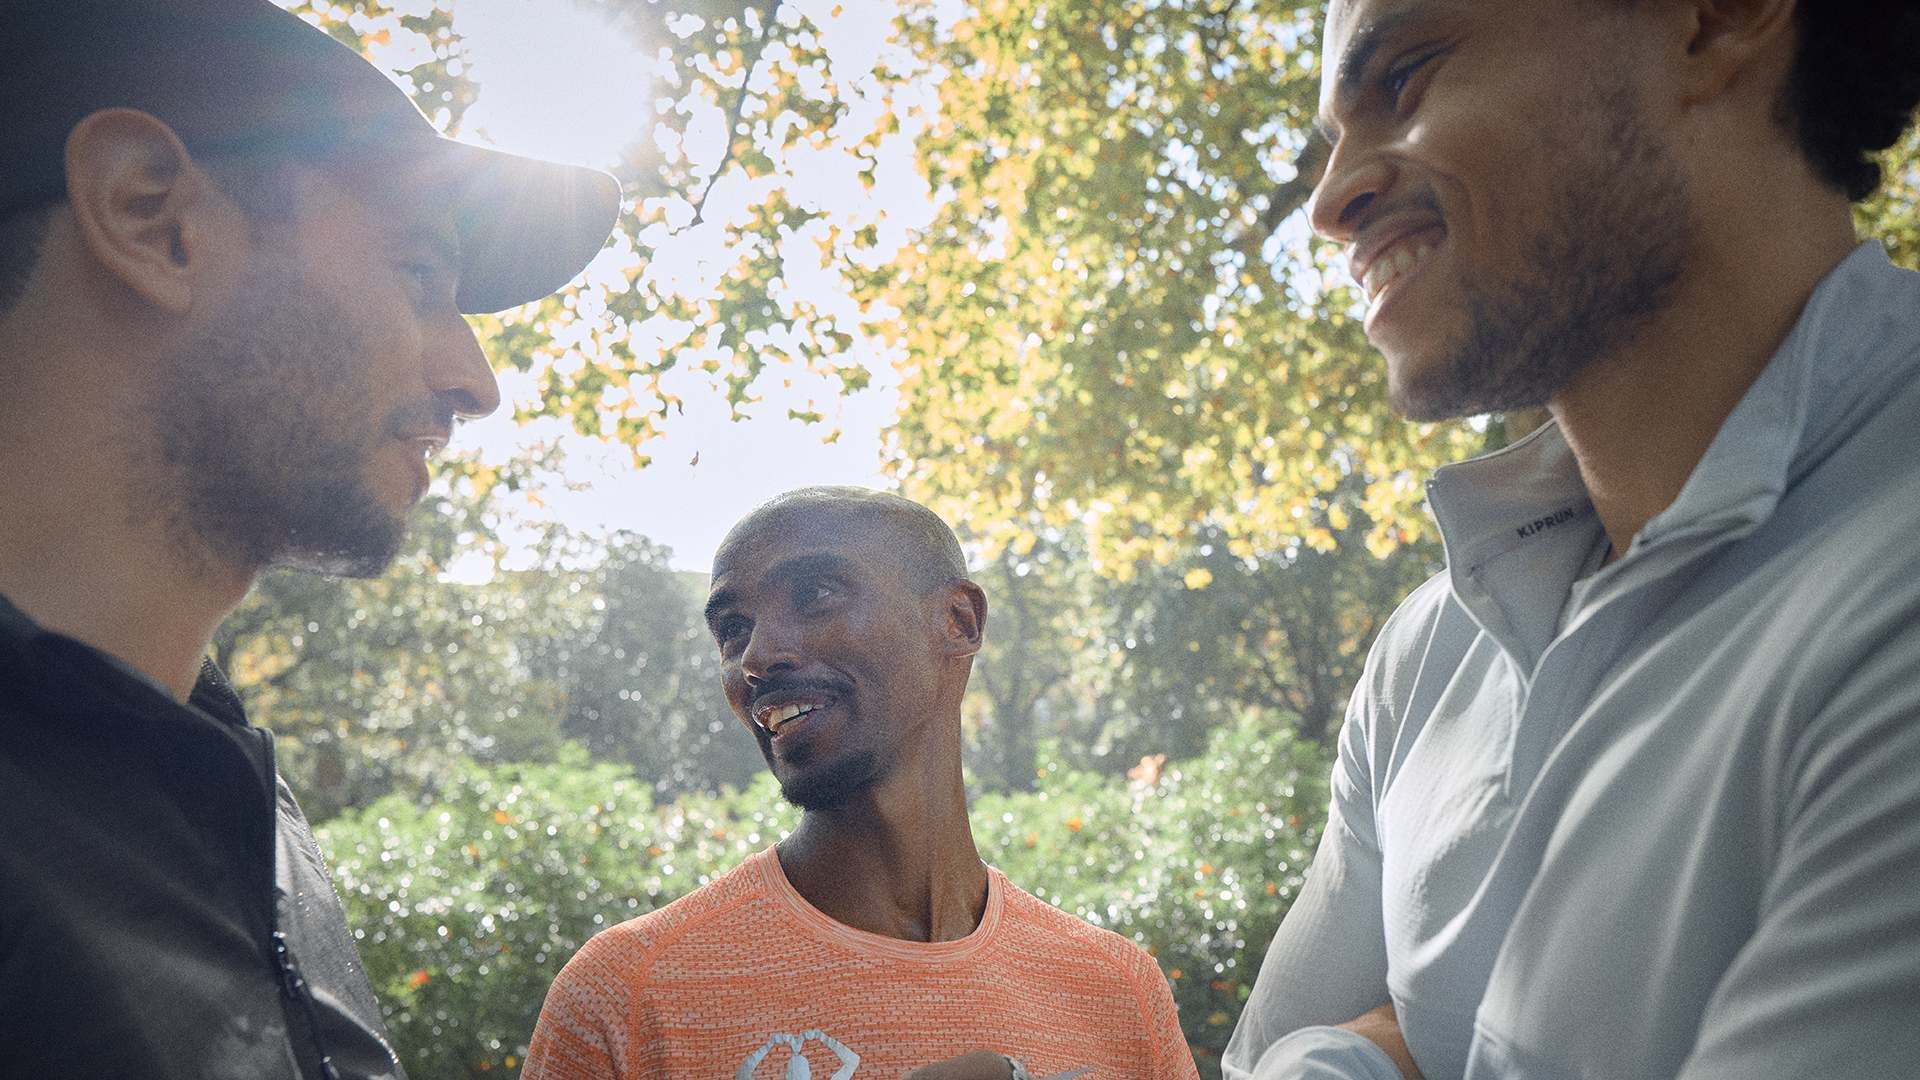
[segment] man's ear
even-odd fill
[[[1718,96],[1740,81],[1764,74],[1773,82],[1773,73],[1767,70],[1773,58],[1782,56],[1790,69],[1797,41],[1797,7],[1802,0],[1688,0],[1682,4],[1690,24],[1686,28],[1686,73],[1682,90],[1688,103],[1700,103]],[[1767,86],[1769,101],[1779,93],[1779,87]]]
[[[204,261],[212,237],[215,184],[193,161],[176,134],[162,120],[126,107],[93,112],[74,127],[66,143],[67,186],[71,213],[88,254],[113,278],[155,308],[182,316],[192,307],[196,261]]]
[[[945,595],[943,644],[946,654],[956,659],[975,656],[982,647],[987,614],[987,601],[983,590],[972,581],[960,580],[946,586]]]

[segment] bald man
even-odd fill
[[[985,630],[987,604],[949,527],[926,508],[897,496],[849,488],[811,488],[786,494],[755,510],[730,531],[715,559],[706,616],[720,652],[724,694],[803,819],[793,834],[680,901],[597,935],[566,967],[547,996],[526,1066],[527,1080],[647,1077],[885,1076],[968,1054],[967,1065],[1010,1077],[1059,1074],[1189,1080],[1198,1077],[1165,978],[1139,946],[1045,905],[981,861],[970,830],[961,769],[961,700]]]

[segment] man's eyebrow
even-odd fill
[[[706,602],[704,609],[704,618],[710,629],[714,628],[721,613],[727,608],[734,604],[736,598],[733,590],[724,588],[711,594]]]
[[[763,584],[780,584],[820,575],[848,576],[856,569],[855,563],[841,556],[825,553],[817,553],[792,557],[776,564],[761,579]],[[736,592],[730,588],[721,588],[710,595],[705,605],[704,614],[709,627],[713,627],[725,609],[734,605],[737,600]]]
[[[767,581],[786,582],[807,577],[825,575],[845,576],[855,570],[855,563],[841,556],[827,553],[818,553],[796,556],[776,564],[766,576]]]
[[[1422,12],[1404,9],[1380,16],[1356,32],[1349,41],[1346,51],[1339,60],[1332,99],[1336,103],[1349,100],[1361,92],[1362,74],[1388,39],[1422,16]],[[1337,143],[1332,126],[1323,114],[1314,119],[1313,126],[1320,137],[1332,145]]]

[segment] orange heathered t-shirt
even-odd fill
[[[984,916],[972,935],[946,943],[909,942],[848,928],[810,906],[790,885],[771,847],[685,898],[598,934],[566,965],[547,995],[524,1068],[522,1080],[638,1080],[661,1077],[791,1080],[895,1080],[911,1069],[977,1050],[1001,1051],[1022,1059],[1037,1079],[1084,1068],[1077,1080],[1198,1080],[1167,982],[1154,961],[1134,943],[1068,915],[1015,887],[991,867]]]

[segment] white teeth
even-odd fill
[[[1411,248],[1403,247],[1384,257],[1377,259],[1367,270],[1362,285],[1370,300],[1375,299],[1396,279],[1422,263],[1433,253],[1434,246],[1423,243]]]
[[[820,707],[814,703],[793,703],[764,710],[760,715],[761,725],[770,732],[776,731],[785,724]]]

